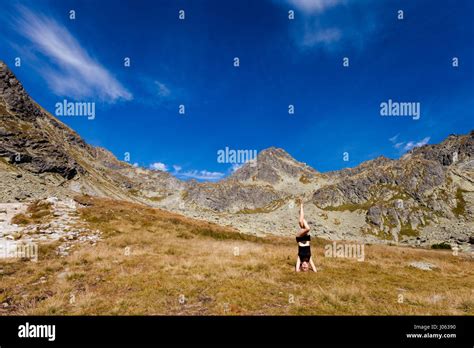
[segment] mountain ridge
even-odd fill
[[[0,178],[0,200],[7,202],[43,199],[49,196],[67,197],[82,194],[126,200],[166,209],[196,218],[232,226],[246,233],[259,234],[287,234],[293,229],[295,202],[300,198],[309,203],[308,210],[321,235],[330,239],[344,238],[386,242],[405,240],[409,243],[455,238],[465,240],[473,230],[474,154],[474,131],[464,135],[451,135],[440,143],[414,148],[399,159],[391,159],[381,156],[353,167],[325,173],[321,173],[305,163],[298,161],[283,149],[272,147],[262,150],[254,161],[245,163],[229,176],[216,182],[183,181],[167,172],[137,167],[119,160],[107,149],[90,146],[79,135],[34,102],[14,75],[4,63],[0,62]],[[451,233],[445,229],[453,220],[457,224]]]

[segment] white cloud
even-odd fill
[[[192,170],[190,171],[182,172],[178,174],[179,177],[185,179],[193,179],[202,180],[215,181],[221,179],[225,176],[225,174],[220,172],[212,172],[205,170]]]
[[[236,171],[244,165],[245,164],[233,163],[230,170],[232,173]]]
[[[53,68],[42,67],[39,71],[55,93],[62,96],[69,96],[73,98],[98,97],[102,100],[113,102],[120,99],[128,100],[132,99],[132,94],[104,67],[85,50],[67,29],[52,18],[33,12],[23,7],[19,7],[20,16],[15,20],[15,26],[19,33],[32,43],[39,52],[53,61],[57,65]]]
[[[332,52],[343,51],[347,52],[349,48],[359,50],[363,48],[370,37],[377,28],[377,24],[375,12],[367,2],[361,1],[339,0],[290,0],[282,1],[274,0],[275,3],[281,6],[283,4],[285,9],[295,9],[295,22],[288,25],[290,34],[296,45],[303,50],[323,49]]]
[[[343,0],[286,0],[289,4],[302,11],[309,14],[314,13],[319,13],[331,7],[333,7],[341,3]]]
[[[395,144],[394,143],[394,147],[397,149],[401,148],[405,143],[406,142],[400,142]]]
[[[410,150],[416,147],[420,147],[427,144],[429,142],[430,138],[431,137],[426,137],[419,141],[409,141],[407,142],[403,141],[397,142],[398,139],[399,141],[399,134],[396,135],[388,139],[393,145],[394,148],[405,152]]]
[[[158,95],[161,97],[168,97],[171,93],[169,89],[165,84],[160,82],[161,81],[155,81],[155,83],[158,88]]]
[[[340,29],[336,28],[327,28],[329,29],[311,30],[306,30],[304,34],[302,42],[303,46],[307,46],[311,47],[320,44],[330,44],[338,41],[342,38],[342,33]]]
[[[323,27],[319,20],[321,14],[328,9],[336,6],[344,2],[346,0],[286,0],[286,3],[298,11],[301,11],[307,18],[304,19],[304,27],[298,36],[300,36],[299,40],[302,45],[307,47],[310,46],[315,46],[319,44],[329,44],[340,40],[342,36],[342,32],[339,28],[332,26]]]
[[[408,151],[416,147],[420,147],[427,144],[429,142],[430,138],[431,137],[426,137],[421,140],[417,142],[415,141],[410,141],[406,143],[403,149],[404,151]]]
[[[156,162],[152,164],[151,163],[150,168],[154,170],[164,171],[168,171],[168,170],[167,166],[163,163],[159,162]]]
[[[395,143],[397,140],[399,136],[399,134],[396,134],[396,135],[390,138],[389,139],[390,142]]]
[[[223,178],[225,175],[225,173],[219,172],[213,172],[205,170],[194,170],[182,171],[182,166],[174,164],[176,165],[172,165],[173,170],[174,171],[170,173],[181,179],[192,179],[208,181],[216,181]],[[159,162],[157,162],[150,165],[150,168],[155,170],[168,171],[168,168],[166,164]]]

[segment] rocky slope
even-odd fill
[[[143,178],[143,172],[127,163],[119,161],[107,150],[90,146],[81,137],[34,102],[25,91],[22,85],[4,63],[0,63],[0,202],[21,201],[27,199],[43,199],[49,196],[69,197],[79,193],[125,199],[136,199],[130,190],[147,188],[145,183],[154,183],[153,188],[162,196],[177,185],[178,180],[165,173],[154,172],[151,178]]]
[[[442,221],[459,221],[469,223],[461,234],[465,240],[472,231],[473,209],[472,205],[473,177],[472,163],[474,159],[474,131],[468,135],[460,136],[452,135],[442,143],[437,145],[429,145],[415,149],[398,160],[379,159],[365,163],[353,170],[346,170],[335,176],[337,181],[318,190],[313,195],[312,202],[319,207],[326,210],[351,211],[366,213],[367,227],[364,232],[382,236],[388,239],[398,240],[402,237],[420,237],[420,231],[429,225],[439,225]]]
[[[323,174],[296,160],[282,149],[270,148],[261,152],[255,161],[244,164],[229,177],[215,183],[199,183],[195,181],[182,181],[165,172],[139,168],[118,160],[107,150],[90,146],[77,134],[35,103],[5,64],[0,62],[0,203],[26,202],[53,196],[65,201],[79,193],[139,202],[177,212],[193,217],[235,227],[245,233],[291,235],[297,230],[297,197],[306,201],[306,212],[314,234],[329,239],[344,239],[386,243],[396,242],[425,245],[443,242],[466,244],[474,232],[474,131],[467,135],[452,135],[440,144],[416,148],[397,161],[381,157],[352,168]]]
[[[301,196],[319,187],[325,180],[325,176],[317,172],[312,168],[303,163],[297,161],[282,149],[270,148],[259,153],[256,160],[246,163],[235,171],[230,177],[215,183],[202,183],[194,185],[188,188],[183,195],[185,203],[192,204],[218,212],[245,213],[267,213],[275,210],[296,196]]]

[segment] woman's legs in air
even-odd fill
[[[300,204],[300,209],[299,220],[299,224],[300,228],[305,228],[305,224],[304,213],[303,203],[301,199]]]

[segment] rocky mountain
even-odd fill
[[[4,202],[38,198],[45,198],[50,195],[62,197],[75,195],[79,193],[125,199],[138,200],[132,193],[138,189],[144,190],[152,183],[154,195],[166,195],[168,190],[174,190],[179,181],[166,173],[144,171],[127,163],[119,161],[107,150],[90,146],[76,133],[53,116],[32,100],[26,92],[22,85],[4,63],[0,61],[0,177],[0,199]]]
[[[67,147],[89,151],[88,145],[76,134],[46,112],[29,98],[22,86],[5,64],[0,63],[0,90],[1,96],[0,107],[2,146],[0,150],[0,156],[9,162],[36,174],[49,173],[56,173],[66,179],[72,179],[77,175],[85,172],[84,168],[77,163],[73,157],[69,155]]]
[[[258,183],[269,184],[284,191],[289,189],[296,184],[301,183],[305,184],[314,181],[318,179],[318,172],[304,163],[298,162],[285,151],[277,148],[270,148],[260,152],[256,160],[247,163],[235,171],[230,178],[243,183]]]
[[[320,208],[327,210],[340,210],[366,212],[367,233],[381,234],[396,240],[400,239],[400,234],[410,237],[419,236],[419,229],[429,225],[438,225],[440,219],[457,220],[472,220],[473,215],[472,204],[466,205],[466,200],[472,203],[472,197],[474,173],[472,166],[474,158],[474,131],[467,135],[451,136],[439,145],[427,145],[413,150],[398,160],[390,160],[383,158],[367,162],[352,170],[343,171],[333,183],[315,191],[311,201]]]
[[[317,188],[324,180],[324,176],[304,163],[298,162],[282,149],[270,148],[260,152],[255,160],[247,162],[239,168],[229,177],[217,183],[201,183],[188,188],[184,195],[185,202],[219,212],[246,213],[264,213],[272,211],[280,207],[293,197],[300,196]]]
[[[356,167],[323,174],[295,159],[283,149],[271,148],[261,151],[255,160],[245,163],[230,176],[216,183],[180,180],[166,172],[136,167],[118,160],[106,149],[90,146],[77,134],[33,101],[7,66],[0,62],[0,203],[24,202],[55,197],[67,199],[82,194],[107,197],[138,202],[224,225],[230,225],[245,233],[291,235],[297,230],[297,199],[302,198],[306,203],[306,212],[314,234],[329,239],[343,239],[385,243],[395,242],[425,245],[442,242],[466,243],[474,232],[474,131],[466,135],[452,135],[440,144],[417,147],[396,161],[382,157],[363,163]]]

